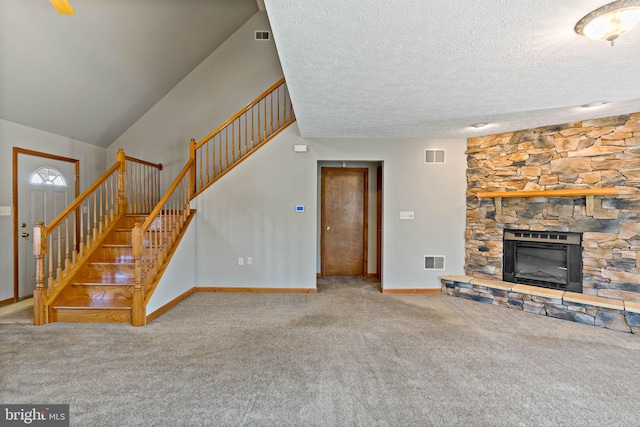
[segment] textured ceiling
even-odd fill
[[[101,146],[108,146],[254,14],[259,8],[255,0],[70,0],[77,14],[69,16],[59,15],[48,0],[0,0],[0,118]]]
[[[595,42],[576,34],[572,28],[582,16],[605,4],[608,0],[482,0],[462,1],[440,0],[405,0],[401,2],[358,0],[316,0],[312,1],[264,0],[285,76],[289,86],[301,133],[306,137],[367,137],[390,138],[445,137],[458,138],[640,111],[640,27],[620,38],[613,47],[605,42]],[[598,109],[584,109],[582,105],[599,100],[610,102]],[[491,124],[483,129],[473,129],[468,126],[479,121]]]

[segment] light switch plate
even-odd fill
[[[0,206],[0,216],[11,216],[11,206]]]
[[[401,211],[400,214],[400,219],[414,220],[414,212],[412,211]]]

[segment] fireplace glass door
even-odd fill
[[[542,232],[534,232],[523,230],[504,230],[503,241],[503,280],[509,282],[582,293],[582,237],[580,233],[546,231]]]
[[[528,242],[526,246],[519,245],[520,241],[516,244],[515,263],[515,277],[523,282],[534,281],[540,281],[565,285],[567,282],[567,250],[565,245],[555,245],[555,247],[549,247],[550,245],[541,244],[539,248],[535,243]]]

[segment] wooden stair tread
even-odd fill
[[[117,228],[113,230],[116,232],[132,232],[132,228]],[[152,227],[147,231],[162,231],[160,230]]]
[[[131,310],[131,300],[115,299],[82,299],[73,299],[65,300],[55,304],[52,308],[57,310],[62,309],[94,309],[98,310],[103,309]]]
[[[126,262],[112,261],[108,261],[104,260],[106,261],[92,261],[88,262],[88,265],[97,265],[101,266],[103,265],[124,266],[126,267],[135,266],[135,262]]]
[[[122,277],[110,278],[108,282],[101,278],[86,278],[79,280],[71,282],[71,286],[121,286],[134,285],[134,277]]]

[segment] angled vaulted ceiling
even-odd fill
[[[0,118],[101,146],[108,146],[258,10],[257,0],[71,0],[76,15],[59,15],[48,0],[1,0],[0,5]]]
[[[318,0],[312,1],[264,0],[302,134],[307,137],[377,137],[392,138],[431,137],[464,137],[607,116],[640,110],[640,27],[619,39],[613,47],[605,42],[595,42],[576,34],[572,28],[580,18],[604,4],[608,0],[495,0],[449,1],[404,0],[400,2],[357,0]],[[599,100],[611,102],[599,109],[584,109],[582,105]],[[477,131],[468,126],[479,121],[493,124]]]

